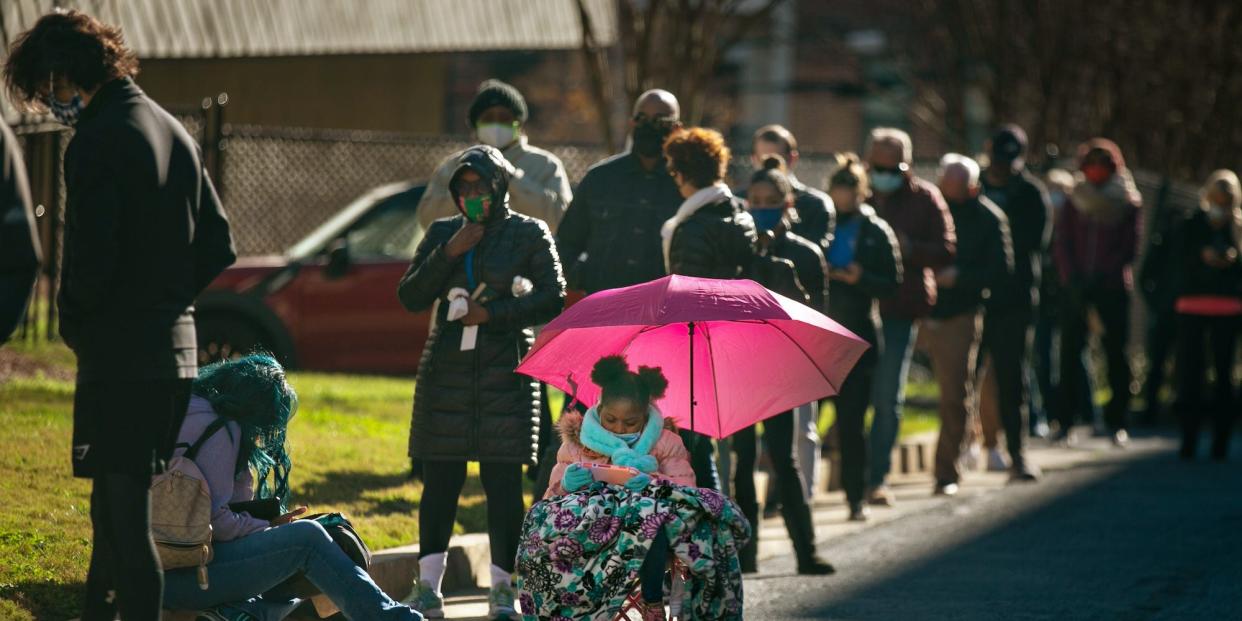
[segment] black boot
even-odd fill
[[[761,523],[759,519],[759,511],[757,503],[739,507],[742,511],[743,515],[751,526],[751,535],[748,541],[739,551],[739,559],[741,570],[744,574],[758,573],[757,562],[757,556]]]
[[[835,568],[827,561],[819,557],[816,550],[813,520],[810,508],[806,503],[798,503],[797,507],[782,506],[782,512],[788,533],[792,541],[797,559],[798,573],[806,575],[825,575],[835,573]]]

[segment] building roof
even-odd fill
[[[0,4],[0,24],[6,48],[15,37],[56,6],[80,9],[122,27],[130,47],[142,58],[200,58],[442,52],[517,49],[572,49],[581,45],[582,34],[576,0],[3,0]],[[618,39],[615,0],[584,0],[600,45],[610,45]]]

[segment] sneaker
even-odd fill
[[[963,471],[976,471],[980,462],[981,454],[981,450],[978,444],[972,443],[962,455],[960,459],[960,466]]]
[[[437,593],[428,585],[416,579],[412,592],[401,602],[430,619],[445,619],[443,596]]]
[[[218,607],[200,612],[195,617],[196,621],[257,621],[253,616],[245,612]]]
[[[853,502],[855,503],[850,503],[848,520],[854,522],[864,522],[869,519],[870,511],[864,502]]]
[[[1060,429],[1049,437],[1049,441],[1052,445],[1066,447],[1071,447],[1077,442],[1071,429]]]
[[[489,615],[493,621],[516,621],[520,618],[517,614],[515,606],[516,593],[510,584],[493,585],[489,591]]]
[[[882,485],[869,491],[867,495],[867,502],[871,505],[891,507],[895,505],[894,498],[887,485]]]
[[[1129,439],[1127,431],[1123,429],[1120,429],[1112,433],[1111,438],[1112,444],[1117,448],[1127,448],[1129,444]]]
[[[947,496],[949,497],[956,496],[959,490],[959,487],[957,483],[949,482],[938,482],[934,489],[934,496]]]
[[[1005,456],[1000,449],[997,447],[989,449],[988,455],[987,470],[990,472],[1003,472],[1009,469],[1009,464]]]
[[[1031,437],[1041,439],[1047,438],[1050,433],[1050,428],[1047,422],[1041,420],[1033,425],[1031,427],[1029,431]]]

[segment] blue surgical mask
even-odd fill
[[[901,187],[905,180],[905,176],[901,173],[882,171],[884,172],[872,172],[870,176],[871,186],[874,190],[880,193],[885,194],[893,192]]]
[[[80,94],[75,94],[71,100],[67,103],[62,103],[53,96],[46,97],[44,101],[53,116],[61,123],[68,126],[74,126],[85,106]]]
[[[774,229],[781,223],[785,210],[783,206],[776,208],[753,208],[749,212],[754,220],[756,228],[762,231],[770,231]]]
[[[613,435],[625,442],[628,445],[632,445],[637,442],[637,441],[641,435],[641,432],[635,432],[631,433],[614,433]]]

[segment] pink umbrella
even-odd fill
[[[663,413],[685,428],[720,439],[759,421],[802,404],[836,394],[847,375],[869,344],[826,316],[748,280],[717,280],[674,275],[639,285],[596,293],[578,302],[546,326],[517,371],[552,385],[586,403],[597,403],[600,390],[590,379],[591,369],[602,356],[623,354],[632,366],[661,366],[670,383],[666,396],[657,404]]]

